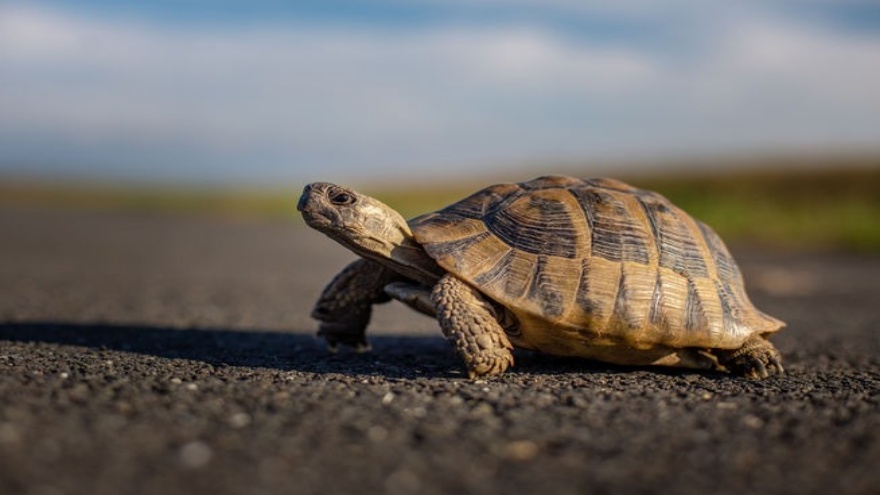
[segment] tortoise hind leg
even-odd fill
[[[462,281],[452,275],[446,274],[434,287],[431,296],[436,308],[437,318],[444,334],[465,362],[470,378],[475,378],[486,375],[500,374],[513,364],[512,346],[503,329],[494,315],[490,304],[476,291]]]
[[[740,348],[729,350],[716,350],[715,353],[718,357],[720,363],[733,373],[743,375],[751,379],[762,379],[777,374],[781,374],[783,370],[781,354],[767,339],[761,336],[754,336],[746,341]]]
[[[360,259],[349,264],[325,287],[310,316],[320,321],[318,335],[324,338],[330,351],[336,351],[339,344],[347,345],[353,347],[358,351],[366,351],[370,348],[365,335],[365,330],[371,316],[372,305],[386,302],[390,300],[383,287],[397,277],[394,272],[373,261]]]

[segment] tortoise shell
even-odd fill
[[[507,329],[515,345],[560,354],[594,356],[583,347],[619,346],[632,349],[671,348],[739,348],[748,337],[778,331],[784,324],[754,308],[745,292],[742,274],[722,241],[711,228],[689,216],[663,196],[611,179],[588,179],[548,176],[521,183],[493,185],[441,210],[409,221],[415,238],[442,268],[460,278],[515,315],[519,323],[517,330]],[[628,362],[632,360],[621,358],[613,361]]]

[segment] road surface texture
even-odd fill
[[[324,283],[353,256],[317,233],[290,220],[264,221],[173,217],[145,214],[6,209],[0,215],[0,493],[29,495],[186,493],[235,494],[515,494],[880,494],[880,257],[867,255],[785,253],[735,249],[757,305],[791,325],[774,339],[786,359],[786,375],[757,383],[722,374],[660,369],[634,369],[518,352],[516,368],[499,378],[469,382],[433,321],[392,302],[378,309],[371,329],[373,353],[330,355],[313,336],[315,324],[307,314]]]

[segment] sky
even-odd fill
[[[615,0],[385,0],[381,1],[157,0],[147,2],[6,0],[0,4],[0,176],[30,176],[98,180],[264,185],[323,179],[336,181],[447,179],[475,173],[503,175],[518,168],[570,164],[646,162],[689,156],[880,149],[880,2],[849,0]]]

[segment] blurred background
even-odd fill
[[[613,175],[662,192],[728,236],[781,245],[815,245],[880,250],[880,4],[866,0],[671,1],[628,0],[591,2],[518,0],[232,1],[5,1],[0,11],[0,203],[257,215],[293,215],[292,200],[305,182],[321,179],[345,183],[380,195],[409,215],[439,206],[487,183],[526,179],[539,174]]]

